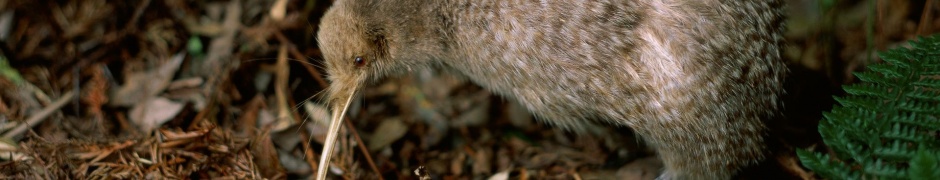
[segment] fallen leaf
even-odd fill
[[[270,135],[273,142],[276,146],[282,149],[293,149],[302,144],[300,132],[296,128],[292,128],[292,130],[277,132],[271,132]]]
[[[306,102],[308,103],[304,103],[304,110],[308,113],[307,117],[309,120],[309,122],[305,122],[305,126],[310,134],[313,138],[312,139],[322,144],[324,143],[330,121],[330,114],[326,107],[322,105],[310,102]]]
[[[273,113],[270,112],[273,111],[267,108],[262,108],[258,113],[258,119],[257,122],[259,123],[251,126],[263,127],[275,122],[277,118]]]
[[[507,180],[509,179],[509,175],[511,171],[512,170],[507,170],[500,172],[493,175],[488,178],[488,180]]]
[[[111,100],[109,104],[113,106],[131,106],[140,103],[140,99],[149,99],[161,93],[170,83],[174,74],[180,66],[184,58],[184,53],[178,53],[168,62],[157,68],[149,71],[135,73],[128,75],[126,81],[122,86],[118,87],[116,91],[112,93],[109,99]]]
[[[32,159],[30,157],[25,155],[22,153],[17,151],[18,146],[16,142],[10,139],[4,138],[0,138],[0,159],[5,160],[14,160],[19,161]]]
[[[133,123],[139,127],[141,131],[147,134],[151,133],[155,129],[164,123],[170,120],[178,114],[183,108],[184,104],[172,101],[162,97],[155,97],[148,100],[133,107],[130,111],[129,117]]]
[[[382,121],[375,131],[370,137],[368,142],[368,146],[369,150],[374,152],[383,148],[391,144],[404,136],[408,132],[408,127],[403,123],[401,119],[397,118],[391,118]]]
[[[648,157],[636,160],[622,167],[617,171],[616,176],[621,179],[642,180],[650,180],[655,179],[660,175],[660,171],[663,167],[661,160],[656,157]]]
[[[281,165],[276,147],[275,147],[270,135],[270,129],[264,129],[253,139],[253,143],[251,143],[250,150],[254,158],[254,162],[258,165],[257,167],[263,176],[264,177],[274,177],[282,174],[286,171]]]
[[[489,107],[489,103],[482,103],[472,107],[464,112],[459,116],[455,119],[451,121],[454,121],[449,125],[452,127],[465,127],[480,126],[485,125],[488,119],[490,106]]]
[[[493,151],[488,148],[479,148],[473,156],[472,171],[473,175],[481,175],[490,174],[493,166],[491,160],[493,156]]]
[[[277,0],[272,7],[270,13],[270,17],[276,21],[280,21],[284,19],[286,12],[288,1],[286,0]]]
[[[199,77],[191,77],[189,78],[181,79],[174,81],[173,81],[168,85],[167,89],[169,90],[173,90],[187,88],[194,88],[199,87],[203,84],[205,80],[203,78]]]
[[[209,77],[219,75],[221,71],[220,68],[229,66],[232,61],[232,51],[235,45],[240,44],[235,42],[235,38],[242,25],[239,18],[242,16],[241,1],[231,1],[225,5],[225,16],[221,23],[221,28],[214,38],[210,41],[205,59],[201,63],[198,68],[202,70],[198,72],[200,76]]]
[[[282,151],[278,151],[279,158],[281,166],[289,173],[298,175],[303,176],[310,175],[314,173],[310,167],[311,165],[304,161],[303,157],[294,156],[290,153],[284,152]],[[283,147],[279,149],[284,149]]]

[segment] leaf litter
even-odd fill
[[[331,2],[324,0],[290,1],[239,0],[235,1],[127,1],[86,0],[80,1],[0,1],[0,133],[0,179],[93,179],[104,178],[139,179],[298,179],[311,177],[315,171],[329,116],[318,95],[326,86],[315,35],[317,22]],[[334,179],[654,179],[662,166],[655,154],[626,128],[600,125],[589,133],[579,135],[540,123],[518,103],[508,101],[466,80],[435,70],[418,70],[406,76],[387,79],[366,88],[350,111],[331,166]],[[831,95],[842,93],[833,89],[856,81],[850,74],[877,59],[867,59],[871,51],[900,45],[904,40],[938,31],[940,24],[936,11],[940,3],[910,2],[876,3],[872,14],[866,3],[841,1],[830,5],[808,0],[791,0],[787,56],[793,75],[787,86],[790,121],[780,125],[792,147],[824,149],[814,132],[820,113],[831,105]],[[813,175],[802,170],[792,156],[776,156],[795,178],[811,179]],[[870,14],[876,15],[873,25],[864,23]],[[866,27],[873,30],[871,37],[865,33]]]

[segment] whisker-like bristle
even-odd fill
[[[324,102],[323,99],[324,101],[323,97],[316,97],[323,93],[327,91],[323,90],[322,90],[310,96],[299,103],[293,107],[293,110],[297,111],[299,109],[306,103],[310,102],[311,100],[315,98],[315,97],[319,99],[318,100],[317,102]]]
[[[303,114],[306,114],[301,118],[302,120],[301,124],[298,127],[296,131],[297,132],[298,132],[305,127],[304,125],[311,116],[309,112]],[[308,98],[295,105],[292,109],[292,111],[297,112],[299,112],[300,108],[300,107],[304,106],[308,102],[310,98]]]

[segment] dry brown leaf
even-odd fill
[[[511,170],[506,170],[497,173],[489,177],[488,180],[508,180],[510,175]]]
[[[235,38],[242,25],[240,21],[240,17],[242,14],[241,1],[229,1],[225,9],[225,16],[223,20],[221,29],[217,36],[211,41],[206,52],[207,54],[205,59],[201,65],[201,69],[198,73],[206,77],[212,77],[220,73],[220,68],[225,68],[229,66],[232,58],[232,52],[236,43]],[[210,83],[213,80],[209,80]]]
[[[146,134],[148,134],[177,115],[185,106],[184,104],[172,101],[162,97],[154,97],[136,106],[131,109],[129,115],[132,123],[134,123],[140,130]]]
[[[490,174],[492,168],[492,163],[493,151],[488,148],[481,148],[473,154],[472,172],[474,176]]]
[[[660,171],[663,167],[661,160],[654,156],[636,160],[622,167],[617,171],[617,175],[620,179],[641,180],[650,180],[655,179],[660,173]]]
[[[253,159],[259,170],[264,177],[270,177],[281,176],[285,171],[285,170],[280,163],[278,154],[277,149],[272,141],[271,136],[269,129],[266,129],[258,133],[251,144],[250,150],[254,158]]]
[[[252,134],[256,132],[258,122],[259,114],[263,107],[267,105],[264,104],[264,97],[260,95],[255,95],[242,109],[243,113],[241,117],[236,121],[239,122],[235,124],[234,129],[237,134],[244,135]]]
[[[0,159],[7,160],[18,160],[16,161],[32,159],[26,155],[22,153],[17,151],[17,147],[18,147],[17,143],[7,139],[3,139],[1,140],[0,141]]]
[[[450,125],[452,127],[460,127],[477,126],[481,126],[486,124],[489,116],[489,111],[490,107],[488,102],[484,102],[472,107],[461,114],[453,120]]]
[[[181,79],[174,81],[173,81],[168,85],[167,90],[173,90],[187,88],[193,88],[198,87],[204,84],[204,79],[200,77],[188,77],[190,78]]]
[[[161,93],[170,83],[174,75],[180,67],[185,56],[183,53],[179,53],[171,58],[171,60],[157,68],[149,71],[135,73],[128,75],[125,84],[117,88],[115,92],[110,95],[110,105],[117,106],[127,106],[138,105],[142,99],[149,99]]]
[[[277,0],[271,8],[270,15],[271,19],[278,21],[279,21],[283,20],[286,14],[287,8],[288,0]]]
[[[389,145],[403,137],[408,132],[408,128],[404,122],[399,118],[392,118],[381,121],[381,123],[373,133],[368,140],[368,147],[370,151],[374,152],[383,148]]]

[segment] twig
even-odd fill
[[[305,56],[297,50],[296,46],[293,45],[290,40],[279,31],[276,31],[272,34],[282,43],[290,45],[290,52],[293,57],[299,61],[302,60],[306,60]],[[307,63],[301,63],[314,78],[315,81],[322,87],[327,87],[328,85],[326,81],[323,78],[322,74],[318,70]]]
[[[136,8],[134,13],[131,18],[128,22],[125,27],[125,30],[134,27],[136,27],[137,22],[141,16],[143,12],[150,4],[151,0],[143,0],[140,5]]]
[[[21,124],[12,130],[4,134],[3,137],[8,139],[12,139],[16,136],[18,136],[30,128],[41,123],[47,117],[62,107],[73,99],[75,95],[74,91],[70,91],[62,95],[59,99],[54,102],[31,117],[27,119],[25,123]]]
[[[311,75],[314,79],[321,87],[325,88],[329,85],[328,84],[323,78],[322,74],[312,65],[308,63],[301,63],[301,64]],[[294,47],[292,47],[290,52],[295,59],[299,59],[305,57]]]
[[[571,175],[573,179],[578,180],[582,180],[582,178],[580,174],[575,170],[574,169],[570,169],[569,172]]]
[[[276,101],[278,108],[277,120],[274,122],[273,131],[278,132],[286,129],[290,126],[294,124],[293,119],[291,116],[291,110],[287,100],[290,93],[288,92],[289,70],[287,56],[288,58],[287,45],[282,43],[278,51],[275,76],[275,86],[274,84]]]
[[[303,145],[304,149],[304,159],[309,165],[310,163],[311,172],[317,172],[318,168],[318,161],[314,159],[315,156],[311,147],[310,146],[310,142],[312,138],[308,138],[312,135],[306,130],[302,130],[300,134],[300,138],[304,141]]]
[[[348,130],[352,133],[356,140],[359,145],[358,147],[362,152],[368,163],[379,179],[380,180],[384,180],[381,173],[378,169],[370,155],[369,151],[368,151],[365,143],[363,142],[354,126],[352,125],[350,120],[348,118],[345,122],[346,127],[347,125],[347,130]]]

